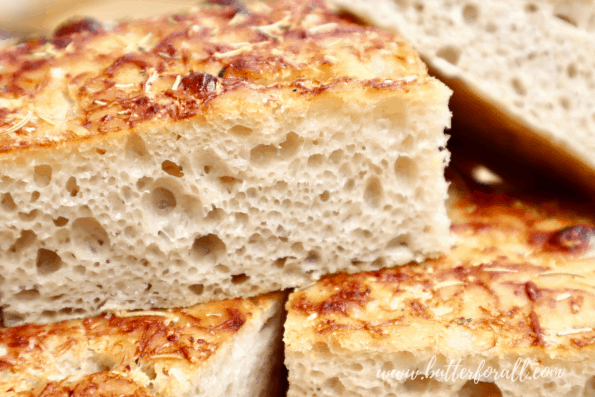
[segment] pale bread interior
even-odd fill
[[[505,155],[513,154],[533,164],[536,168],[559,179],[568,180],[595,195],[595,158],[591,155],[595,150],[595,71],[595,61],[592,50],[595,46],[595,2],[578,0],[568,1],[492,1],[434,0],[422,1],[400,0],[330,0],[335,4],[377,25],[399,33],[409,41],[436,74],[454,89],[453,110],[461,124],[469,127],[469,132],[459,131],[466,140],[478,140]]]
[[[243,118],[239,111],[216,123],[177,124],[136,135],[95,142],[75,148],[24,157],[4,164],[0,183],[2,220],[7,226],[0,231],[0,263],[5,324],[54,321],[75,316],[92,315],[106,310],[185,306],[214,299],[243,296],[308,284],[325,273],[370,270],[438,255],[451,245],[444,203],[447,186],[442,173],[448,157],[443,129],[450,123],[447,88],[437,88],[416,93],[374,96],[354,101],[357,91],[324,95],[301,113],[288,113],[277,118],[257,121]]]
[[[519,369],[514,370],[517,359],[522,361],[529,357],[513,354],[496,357],[478,353],[447,357],[435,351],[395,352],[370,351],[354,352],[329,352],[327,346],[319,346],[308,352],[286,351],[286,362],[289,370],[290,382],[289,397],[304,396],[361,396],[420,397],[425,396],[462,397],[533,396],[537,397],[556,396],[566,396],[587,397],[595,395],[595,376],[589,375],[595,373],[595,358],[593,354],[577,356],[575,360],[563,361],[551,358],[530,356],[533,366],[528,369],[538,368],[542,370],[547,367],[564,371],[564,376],[548,376],[522,381],[512,376],[508,378],[503,377],[497,380],[478,377],[478,382],[459,377],[464,369],[475,375],[478,369],[485,371],[489,367],[503,374],[507,370],[512,374],[519,374]],[[450,379],[445,376],[421,379],[423,375],[415,377],[409,374],[418,370],[423,374],[439,370],[446,371],[448,363],[454,359],[450,372]],[[455,373],[454,366],[460,358],[460,364]],[[458,375],[454,381],[453,373]],[[537,364],[537,359],[541,359],[541,363]]]

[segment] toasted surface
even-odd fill
[[[105,32],[90,20],[62,28],[55,37],[0,50],[6,65],[0,75],[0,105],[4,133],[0,134],[0,291],[5,324],[40,323],[97,314],[107,310],[189,306],[200,302],[258,294],[310,283],[328,272],[378,270],[387,262],[402,264],[439,255],[451,245],[444,202],[447,188],[443,173],[448,157],[444,128],[450,124],[449,89],[428,74],[415,52],[397,36],[371,28],[362,28],[339,19],[320,3],[282,1],[250,4],[248,17],[231,7],[207,9],[188,14],[120,24]]]
[[[271,384],[272,369],[281,328],[281,307],[284,294],[275,293],[250,300],[239,299],[214,302],[185,309],[120,312],[82,320],[74,320],[42,326],[32,325],[0,329],[0,391],[7,396],[27,395],[36,396],[87,396],[85,389],[96,388],[95,396],[179,396],[218,395],[264,395]],[[235,360],[242,360],[249,367],[240,369]],[[259,379],[250,379],[261,371]]]
[[[336,4],[377,25],[396,31],[413,44],[433,71],[456,92],[451,105],[457,125],[468,127],[460,132],[467,140],[480,140],[505,155],[512,155],[531,163],[542,172],[581,186],[595,196],[595,161],[591,154],[595,149],[593,134],[595,127],[595,76],[592,71],[595,65],[591,50],[595,45],[595,4],[592,0],[519,2],[514,0],[477,2],[441,0],[426,0],[417,2],[388,0],[331,0]]]
[[[505,395],[591,395],[595,389],[592,380],[595,373],[595,292],[595,260],[593,256],[595,225],[592,217],[584,217],[566,208],[564,203],[543,200],[527,201],[512,194],[475,185],[469,186],[457,177],[451,190],[454,196],[449,213],[456,242],[450,254],[424,263],[354,275],[342,274],[325,278],[312,287],[292,294],[287,306],[289,312],[285,336],[292,387],[291,395],[310,394],[322,385],[323,390],[317,395],[327,395],[343,388],[356,391],[354,395],[365,395],[375,387],[380,387],[383,395],[390,392],[397,393],[433,392],[442,395],[463,395],[467,389],[480,393],[468,378],[447,382],[443,378],[412,381],[389,379],[385,382],[377,377],[378,371],[402,370],[425,371],[432,356],[437,357],[436,369],[452,360],[475,372],[481,362],[499,371],[512,368],[518,358],[533,360],[533,364],[562,368],[567,374],[561,379],[552,376],[523,382],[491,376],[478,378],[483,382],[494,382]],[[335,365],[340,366],[321,380],[312,374]]]
[[[29,41],[14,47],[0,49],[2,68],[0,75],[0,152],[16,154],[35,147],[56,147],[69,142],[116,134],[128,134],[132,131],[194,118],[227,119],[241,110],[254,118],[267,114],[281,102],[293,108],[336,86],[391,90],[435,85],[435,81],[428,77],[425,66],[406,43],[383,31],[348,24],[326,11],[323,4],[285,1],[252,5],[252,16],[247,16],[230,7],[157,18],[140,22],[123,22],[106,32],[97,21],[85,20],[58,30],[54,37]],[[250,100],[239,95],[253,93]],[[177,75],[183,79],[176,85]],[[24,120],[28,122],[16,130]]]

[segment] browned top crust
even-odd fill
[[[167,376],[171,375],[166,387],[171,390],[160,390],[161,395],[170,395],[186,377],[197,371],[223,346],[248,323],[270,307],[281,294],[271,294],[250,300],[235,299],[194,306],[188,309],[157,310],[113,313],[89,319],[68,321],[40,326],[31,324],[12,328],[0,328],[0,394],[4,396],[78,396],[153,396],[146,388],[151,373],[164,369]],[[95,388],[95,394],[85,394],[88,387]]]
[[[250,108],[258,109],[255,113],[269,112],[276,108],[279,101],[300,105],[325,91],[334,89],[403,90],[438,83],[427,76],[425,67],[411,47],[393,35],[376,29],[358,26],[342,20],[328,10],[322,1],[286,0],[249,5],[245,14],[231,6],[203,9],[196,12],[118,24],[110,30],[104,30],[96,21],[84,20],[60,28],[53,37],[33,40],[0,50],[0,153],[15,152],[34,147],[55,146],[68,142],[132,131],[138,127],[189,119],[203,120],[210,117],[219,117],[240,104],[250,113]]]
[[[538,201],[531,203],[501,192],[471,191],[458,181],[451,193],[458,197],[450,210],[456,244],[449,255],[417,265],[410,265],[368,273],[328,277],[309,288],[292,294],[287,305],[289,311],[285,339],[290,350],[305,351],[321,343],[335,349],[351,351],[371,350],[390,351],[437,351],[454,357],[477,352],[498,356],[512,352],[523,354],[534,353],[569,357],[578,353],[593,352],[595,335],[595,221],[568,211],[562,203]]]

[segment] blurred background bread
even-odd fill
[[[19,38],[49,34],[57,27],[68,19],[79,16],[90,17],[100,20],[109,20],[131,18],[143,18],[166,13],[170,13],[187,9],[197,3],[196,1],[174,0],[169,1],[157,0],[82,0],[78,1],[66,0],[27,0],[19,1],[1,0],[0,5],[0,36],[10,36]]]
[[[365,21],[397,32],[416,48],[435,75],[456,91],[450,104],[453,114],[453,136],[458,135],[469,143],[475,143],[482,150],[498,152],[500,157],[520,168],[522,163],[530,166],[539,173],[578,186],[595,196],[595,110],[595,2],[591,0],[554,1],[536,0],[525,1],[427,0],[329,0]]]

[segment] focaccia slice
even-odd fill
[[[566,208],[569,204],[542,200],[525,201],[512,194],[467,189],[459,178],[453,188],[453,203],[450,210],[456,242],[451,254],[424,263],[354,275],[341,274],[323,279],[313,286],[292,294],[287,305],[289,315],[285,328],[286,358],[290,383],[289,396],[486,396],[572,396],[583,397],[595,395],[595,223],[592,217],[580,216]],[[480,170],[478,176],[492,177]]]
[[[444,202],[447,188],[443,173],[448,157],[444,128],[450,124],[449,89],[429,75],[416,53],[400,38],[380,30],[355,26],[330,13],[322,2],[280,1],[251,4],[243,12],[229,6],[135,22],[123,22],[106,31],[96,21],[86,20],[61,28],[53,38],[35,40],[0,50],[0,274],[0,291],[5,323],[44,322],[99,313],[105,310],[185,306],[214,299],[247,296],[310,283],[328,272],[371,270],[439,255],[451,245]]]
[[[451,105],[455,125],[462,127],[457,132],[466,140],[495,149],[504,159],[511,156],[530,164],[541,173],[580,186],[595,198],[595,141],[593,133],[595,129],[595,58],[592,50],[595,46],[595,2],[591,0],[533,0],[529,1],[501,0],[473,1],[457,0],[329,0],[334,4],[355,14],[376,26],[397,32],[412,44],[435,74],[455,91]]]
[[[28,325],[0,329],[0,392],[1,396],[80,397],[86,396],[107,397],[271,396],[278,392],[282,352],[282,331],[284,293],[275,293],[248,300],[235,299],[199,305],[188,309],[134,311],[120,311],[97,317],[45,325]]]

